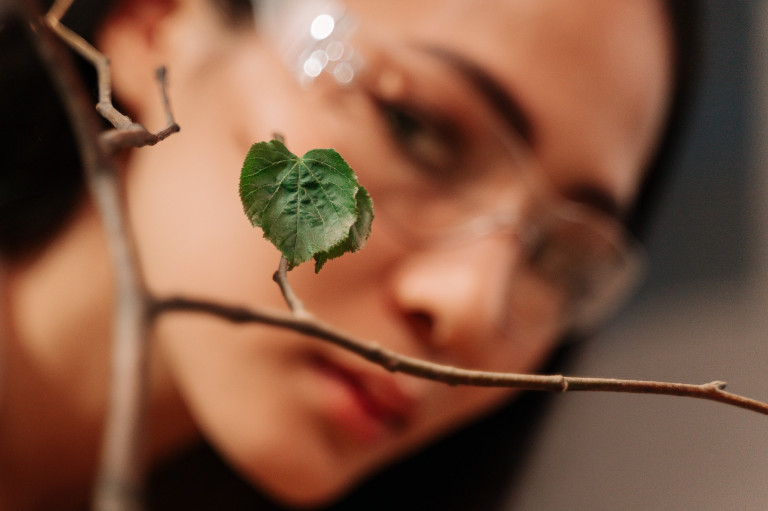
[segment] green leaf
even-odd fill
[[[356,195],[356,201],[358,213],[357,221],[352,226],[347,237],[339,243],[326,252],[319,253],[314,256],[315,262],[315,272],[318,273],[323,266],[328,260],[339,257],[348,252],[354,252],[362,249],[366,242],[369,235],[373,218],[373,202],[368,192],[364,187],[360,187]]]
[[[359,184],[353,170],[334,149],[314,149],[299,157],[289,151],[280,140],[255,143],[247,154],[241,173],[239,191],[245,212],[253,225],[262,228],[265,237],[275,245],[286,258],[290,268],[315,257],[317,272],[327,260],[361,248],[367,239],[373,214],[370,196]]]

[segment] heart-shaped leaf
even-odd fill
[[[348,252],[354,252],[360,250],[365,244],[369,235],[373,218],[373,202],[368,192],[364,187],[360,187],[356,195],[356,201],[358,213],[357,221],[351,227],[348,235],[346,238],[326,252],[315,254],[315,272],[319,272],[327,260],[333,259],[339,257]]]
[[[255,143],[248,152],[241,172],[239,192],[246,214],[253,225],[261,228],[265,235],[285,256],[291,268],[312,258],[316,261],[315,271],[319,271],[326,261],[362,247],[369,234],[373,213],[372,202],[368,193],[360,186],[352,169],[334,149],[314,149],[299,157],[288,150],[280,140]]]

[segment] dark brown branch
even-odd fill
[[[166,68],[160,68],[156,73],[166,120],[166,127],[154,134],[118,111],[112,103],[110,64],[108,59],[80,36],[59,23],[73,0],[57,0],[44,19],[48,27],[74,50],[91,63],[97,69],[99,98],[96,110],[116,128],[102,133],[84,89],[75,102],[69,100],[62,91],[63,100],[72,106],[70,114],[73,124],[87,118],[91,124],[79,139],[79,146],[99,161],[84,166],[92,194],[98,204],[108,236],[117,278],[115,331],[113,343],[111,392],[101,460],[94,497],[94,508],[100,511],[134,511],[142,508],[141,496],[144,480],[143,455],[148,364],[146,294],[133,240],[125,218],[117,172],[111,157],[123,148],[154,145],[179,130],[171,111],[167,93]],[[53,75],[65,74],[58,66],[49,65]],[[72,68],[68,72],[78,81]]]
[[[17,0],[18,7],[32,31],[31,38],[45,67],[49,73],[70,120],[82,158],[87,184],[101,217],[108,239],[116,281],[113,351],[112,356],[112,378],[102,452],[94,497],[94,509],[101,511],[139,511],[142,507],[141,496],[144,478],[143,440],[147,377],[147,328],[145,291],[134,247],[123,212],[122,196],[114,162],[99,142],[101,128],[90,98],[77,72],[69,54],[54,35],[35,0]]]
[[[97,111],[116,128],[130,128],[134,122],[127,116],[119,112],[113,105],[112,98],[110,62],[105,56],[79,35],[61,23],[55,14],[47,14],[46,19],[48,25],[67,45],[92,64],[97,71],[99,98],[96,107]]]
[[[96,109],[102,116],[114,126],[115,130],[108,131],[102,135],[102,143],[107,154],[115,154],[121,149],[129,147],[141,147],[155,144],[163,140],[180,129],[172,115],[166,89],[166,72],[164,68],[157,69],[156,77],[159,84],[166,120],[166,127],[156,133],[151,133],[141,124],[133,121],[114,107],[112,96],[110,62],[105,56],[80,36],[59,22],[71,0],[62,5],[56,4],[46,16],[46,20],[51,29],[74,50],[93,65],[97,71],[99,98]]]
[[[180,128],[173,117],[167,92],[167,74],[165,66],[156,70],[156,78],[159,87],[166,120],[166,127],[156,133],[151,133],[139,123],[132,123],[126,127],[120,127],[104,132],[101,136],[101,142],[107,154],[116,154],[119,150],[129,147],[136,147],[153,146],[175,133],[179,132]]]
[[[268,310],[259,310],[230,306],[182,297],[174,297],[155,301],[149,309],[153,316],[170,312],[188,312],[208,314],[235,323],[260,323],[288,329],[324,340],[350,351],[392,372],[399,372],[452,385],[464,385],[494,387],[506,387],[524,390],[571,391],[595,391],[652,394],[690,397],[715,401],[768,415],[768,404],[724,391],[725,383],[717,381],[699,385],[635,380],[571,377],[560,375],[534,375],[493,372],[463,369],[434,363],[402,355],[371,342],[353,337],[311,317],[300,317],[295,314]]]

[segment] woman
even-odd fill
[[[481,3],[456,0],[367,2],[352,0],[309,15],[263,12],[266,28],[255,32],[243,5],[199,0],[116,1],[94,33],[95,44],[112,60],[114,94],[131,117],[150,128],[164,123],[151,71],[161,63],[170,66],[169,94],[182,132],[157,146],[130,151],[120,159],[129,212],[149,288],[158,295],[181,294],[254,307],[283,307],[282,298],[270,278],[279,255],[249,224],[235,195],[240,166],[250,145],[280,132],[298,155],[313,147],[335,147],[354,167],[375,201],[377,220],[365,250],[329,264],[317,275],[303,266],[290,273],[291,283],[312,313],[360,337],[369,338],[402,353],[457,366],[526,373],[542,368],[571,327],[590,326],[605,300],[591,300],[581,287],[609,299],[613,280],[625,273],[629,250],[619,232],[622,223],[633,223],[649,165],[662,141],[674,88],[675,38],[666,4],[658,1],[491,0]],[[261,326],[235,326],[207,317],[170,313],[160,318],[153,332],[153,377],[149,419],[151,460],[158,465],[204,440],[244,479],[282,503],[311,507],[334,501],[373,472],[508,402],[515,392],[505,389],[454,387],[388,373],[310,338]],[[6,301],[0,465],[0,506],[4,509],[66,509],[82,505],[92,480],[105,406],[113,283],[104,236],[92,201],[75,188],[58,210],[62,223],[10,237],[4,247]],[[583,248],[600,264],[573,256]],[[323,13],[333,26],[312,25]],[[543,233],[541,242],[530,244],[531,232]]]

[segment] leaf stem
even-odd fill
[[[306,310],[303,304],[293,291],[287,278],[287,271],[288,262],[285,255],[281,255],[278,269],[273,275],[273,280],[277,283],[286,302],[293,314],[297,317],[309,318],[310,314]]]

